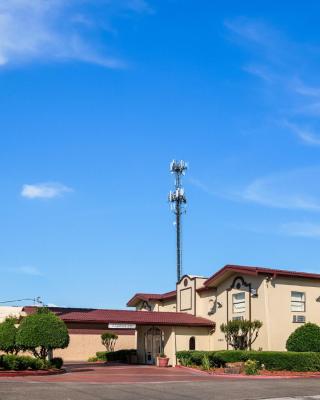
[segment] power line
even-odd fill
[[[14,300],[0,301],[0,304],[13,303],[25,301],[33,301],[35,305],[36,303],[44,306],[46,305],[42,302],[40,297],[39,296],[35,298],[30,298],[18,299]]]

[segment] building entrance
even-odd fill
[[[154,327],[151,327],[145,334],[145,363],[153,365],[156,364],[156,359],[163,351],[164,335],[162,330],[158,328]]]

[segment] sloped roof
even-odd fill
[[[184,326],[214,327],[214,323],[206,318],[196,317],[190,314],[179,312],[156,312],[142,311],[120,310],[98,309],[74,308],[49,307],[49,309],[66,322],[108,323],[121,323],[141,325],[161,325]],[[32,314],[36,311],[37,307],[27,306],[23,310],[28,314],[26,315]]]
[[[127,302],[127,306],[131,307],[135,306],[141,301],[145,301],[156,300],[161,301],[168,300],[176,298],[176,290],[175,290],[161,294],[149,293],[137,293]]]
[[[268,275],[274,277],[278,276],[291,278],[294,277],[309,279],[313,279],[320,280],[320,274],[302,272],[285,270],[281,269],[275,269],[262,267],[250,266],[230,265],[226,265],[214,274],[204,282],[204,286],[198,290],[201,291],[206,289],[204,288],[215,286],[215,283],[219,281],[225,275],[232,273],[243,273],[249,275],[257,275],[261,274]]]

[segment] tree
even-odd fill
[[[47,308],[43,307],[38,309],[37,312],[24,318],[21,323],[18,329],[16,342],[20,346],[27,350],[31,351],[35,357],[45,360],[47,358],[49,351],[59,348],[66,348],[69,343],[69,336],[67,328],[64,322]]]
[[[306,323],[295,330],[289,337],[286,343],[286,347],[288,351],[303,352],[320,352],[320,327],[313,323]]]
[[[251,321],[247,320],[232,320],[220,326],[220,330],[224,333],[226,341],[230,345],[236,350],[246,350],[251,347],[251,346],[257,338],[259,331],[262,326],[262,322],[258,320]]]
[[[102,334],[101,335],[102,344],[106,347],[107,352],[108,351],[114,351],[114,348],[118,337],[117,335],[110,332],[106,332]]]
[[[0,350],[6,353],[17,354],[21,349],[22,348],[18,346],[16,342],[17,329],[16,324],[18,323],[18,319],[17,319],[13,317],[8,317],[1,323],[0,324]]]

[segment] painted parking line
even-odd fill
[[[306,396],[290,397],[272,398],[266,398],[262,400],[318,400],[320,399],[320,395],[317,395],[313,396]]]

